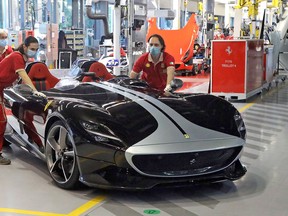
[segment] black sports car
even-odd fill
[[[152,89],[144,82],[117,77],[107,82],[100,82],[82,83],[76,80],[62,80],[53,88],[45,92],[47,99],[40,98],[33,95],[29,86],[22,84],[9,88],[5,90],[5,103],[8,120],[8,124],[5,137],[9,141],[27,149],[39,157],[46,161],[50,175],[54,181],[59,187],[68,189],[77,187],[80,182],[92,187],[127,189],[148,189],[158,185],[171,186],[205,182],[215,182],[238,179],[246,173],[246,169],[239,160],[245,143],[246,131],[245,126],[240,114],[232,104],[216,96],[200,94],[180,94],[174,93],[167,96],[162,92]]]

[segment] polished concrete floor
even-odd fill
[[[149,191],[141,192],[108,191],[88,188],[84,188],[74,191],[68,191],[57,188],[51,181],[45,163],[13,145],[5,148],[5,152],[12,160],[11,166],[0,166],[0,181],[1,185],[0,196],[0,216],[32,215],[55,216],[75,216],[79,215],[96,216],[131,216],[150,215],[173,216],[256,216],[288,216],[288,170],[286,166],[288,159],[288,84],[283,82],[266,92],[248,101],[239,103],[233,103],[241,112],[247,127],[247,141],[241,161],[247,166],[248,172],[242,179],[234,182],[226,182],[208,185],[195,186],[173,189],[154,189]]]

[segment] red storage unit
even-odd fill
[[[211,74],[211,78],[210,93],[228,99],[234,99],[239,100],[246,99],[251,96],[260,92],[261,92],[263,83],[264,71],[263,65],[264,65],[264,40],[216,40],[212,41]]]

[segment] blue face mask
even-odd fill
[[[158,56],[161,52],[160,47],[151,46],[149,50],[151,55],[154,56]]]
[[[1,47],[5,47],[7,44],[7,39],[0,39],[0,45]]]
[[[37,51],[35,51],[28,49],[27,54],[28,57],[30,58],[34,58],[36,55]]]

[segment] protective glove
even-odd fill
[[[46,95],[41,92],[35,91],[33,91],[33,95],[36,96],[46,98]]]
[[[170,92],[172,89],[171,85],[169,84],[167,84],[164,90],[166,92]]]

